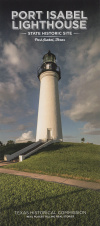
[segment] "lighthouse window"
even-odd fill
[[[46,69],[52,69],[52,65],[53,64],[50,63],[46,64]]]
[[[52,64],[50,62],[49,67],[49,69],[52,69]]]
[[[51,60],[54,61],[54,57],[52,56],[51,55]]]
[[[46,69],[49,69],[50,67],[50,65],[48,64],[46,64]]]
[[[45,58],[46,62],[48,60],[48,56],[46,56]]]

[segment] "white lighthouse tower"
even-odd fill
[[[44,142],[49,140],[62,141],[62,132],[61,119],[60,112],[59,97],[58,86],[58,82],[61,78],[60,68],[57,66],[56,62],[56,58],[54,54],[53,54],[49,51],[48,53],[44,55],[43,59],[43,63],[39,69],[38,72],[38,77],[40,81],[40,93],[39,102],[38,115],[37,126],[36,141],[42,140]]]

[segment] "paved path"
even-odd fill
[[[31,173],[19,171],[8,169],[0,168],[0,173],[3,173],[16,175],[21,176],[28,177],[36,179],[38,179],[46,181],[60,183],[72,186],[80,187],[88,189],[99,190],[100,190],[100,183],[90,182],[83,181],[72,179],[68,179],[55,176],[45,175],[41,174]]]

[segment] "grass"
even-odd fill
[[[69,226],[85,226],[83,225],[90,226],[98,226],[100,222],[99,220],[100,202],[99,204],[100,193],[97,191],[88,190],[80,188],[73,187],[55,183],[36,180],[28,178],[25,178],[18,176],[4,174],[0,174],[0,190],[2,195],[0,197],[0,225],[3,226],[19,226],[17,225],[23,226],[27,225],[29,226],[33,225],[42,226],[48,225],[53,226],[57,225],[64,226],[62,225]],[[81,214],[76,214],[71,212],[69,213],[66,211],[86,211]],[[43,214],[40,213],[40,211],[50,211],[50,212]]]
[[[100,146],[98,145],[90,144],[70,143],[66,142],[56,143],[49,146],[45,148],[40,151],[22,162],[17,163],[8,165],[3,167],[17,170],[30,172],[43,174],[54,175],[63,177],[68,178],[73,178],[83,180],[91,181],[100,182],[100,153]]]

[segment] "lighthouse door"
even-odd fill
[[[47,140],[51,140],[52,138],[52,129],[47,129]]]

